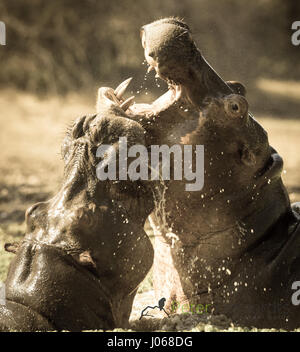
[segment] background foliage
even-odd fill
[[[143,78],[146,69],[142,64],[144,59],[138,30],[142,25],[162,17],[175,15],[184,18],[190,25],[197,43],[209,61],[225,79],[237,79],[250,86],[258,76],[289,79],[298,79],[300,75],[299,47],[291,46],[291,23],[295,20],[300,20],[300,1],[294,0],[169,0],[159,1],[137,0],[0,0],[0,19],[7,24],[7,47],[0,47],[0,87],[8,86],[41,94],[46,93],[62,93],[81,90],[91,91],[97,86],[121,80],[129,75],[136,76],[136,86]]]

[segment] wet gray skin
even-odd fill
[[[147,140],[156,144],[180,144],[205,145],[205,171],[204,186],[201,191],[189,192],[185,190],[186,180],[166,182],[165,204],[163,209],[157,209],[151,217],[155,233],[154,285],[158,297],[166,297],[169,308],[172,301],[209,304],[214,313],[225,314],[238,324],[260,327],[272,327],[292,329],[300,326],[300,310],[292,304],[292,283],[300,279],[300,227],[299,202],[291,207],[288,195],[281,179],[283,164],[281,157],[269,144],[267,133],[249,112],[244,87],[240,83],[223,81],[205,60],[196,46],[187,25],[176,19],[170,18],[157,21],[143,27],[141,33],[142,43],[150,70],[155,69],[157,76],[169,82],[169,91],[150,105],[136,104],[130,107],[132,114],[139,114],[141,122],[147,131]]]
[[[127,137],[129,145],[145,143],[144,130],[138,123],[128,119],[123,109],[109,98],[110,88],[103,88],[99,91],[98,106],[98,114],[78,118],[65,136],[62,148],[62,153],[65,166],[63,183],[58,193],[48,201],[33,205],[26,213],[26,235],[20,244],[7,244],[6,249],[16,254],[9,268],[6,284],[6,306],[0,306],[0,331],[7,330],[29,331],[42,330],[62,330],[79,331],[89,329],[109,329],[128,326],[128,320],[136,290],[139,284],[145,277],[153,262],[153,248],[143,228],[146,218],[153,208],[152,192],[147,182],[135,181],[100,181],[96,176],[96,167],[100,160],[96,156],[97,147],[103,144],[113,144],[116,150],[119,137]],[[110,158],[109,152],[106,157]]]

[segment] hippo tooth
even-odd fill
[[[117,98],[120,99],[123,95],[125,91],[130,83],[132,79],[132,77],[129,78],[124,81],[116,88],[114,92]]]
[[[120,104],[120,102],[118,98],[118,97],[115,96],[115,94],[110,94],[109,97],[114,103],[119,104]]]
[[[147,73],[149,73],[153,70],[156,69],[151,65],[150,64],[147,70]]]
[[[175,88],[175,98],[176,100],[179,99],[180,96],[182,92],[182,87],[177,85]]]
[[[131,97],[124,101],[120,106],[125,112],[133,103],[133,99],[134,101],[135,96],[131,96]]]

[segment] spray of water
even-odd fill
[[[137,95],[141,94],[143,90],[147,91],[145,93],[146,95],[148,94],[147,90],[149,89],[146,87],[145,86],[147,80],[149,75],[148,71],[146,69],[146,72],[144,76],[143,80],[140,86],[136,92],[136,96]],[[142,64],[142,65],[146,65],[147,63],[147,62],[145,59]]]
[[[166,210],[166,194],[167,186],[165,182],[162,177],[161,172],[159,174],[159,181],[152,190],[153,194],[154,202],[155,206],[153,219],[151,215],[149,217],[149,221],[155,235],[161,235],[165,236],[171,240],[171,247],[173,248],[175,244],[179,239],[177,235],[173,232],[172,227],[167,221]]]

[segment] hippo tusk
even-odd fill
[[[124,101],[120,106],[125,112],[134,102],[134,100],[135,96],[131,96],[131,97]]]
[[[5,243],[4,247],[5,251],[16,254],[19,248],[20,244],[21,243],[15,242],[11,243]]]
[[[132,79],[132,77],[129,78],[124,81],[115,89],[114,93],[118,99],[122,98],[123,95],[126,90]]]
[[[147,73],[149,73],[153,70],[155,70],[155,68],[151,65],[150,64],[147,70]]]

